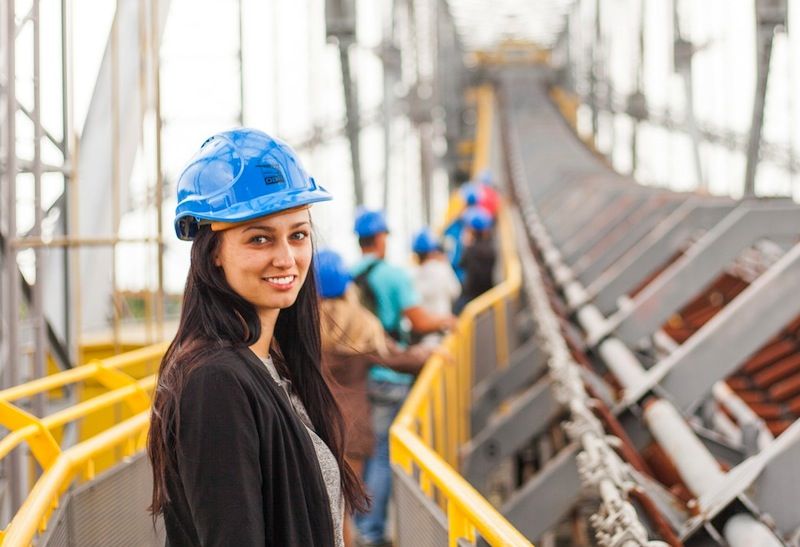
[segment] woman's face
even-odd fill
[[[231,228],[221,232],[221,243],[214,263],[223,269],[226,280],[233,290],[255,306],[259,312],[287,308],[294,303],[307,275],[312,255],[310,216],[308,210],[295,210],[270,216],[244,225]]]

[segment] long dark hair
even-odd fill
[[[161,361],[157,385],[154,396],[150,429],[147,442],[147,452],[152,464],[153,492],[150,510],[153,515],[161,513],[169,501],[166,479],[168,474],[177,474],[176,453],[176,425],[179,421],[181,391],[189,372],[209,354],[223,347],[248,347],[260,339],[261,325],[255,307],[229,287],[221,268],[213,264],[211,257],[216,256],[220,243],[219,234],[204,226],[199,231],[191,248],[191,262],[185,288],[181,315],[177,333]],[[303,403],[318,435],[326,443],[337,460],[341,471],[341,485],[346,504],[353,510],[364,511],[368,508],[368,499],[360,480],[344,458],[344,422],[339,409],[321,373],[321,345],[319,301],[312,258],[306,279],[294,304],[279,313],[272,338],[287,366],[292,385]]]

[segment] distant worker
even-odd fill
[[[484,195],[482,186],[474,182],[465,182],[459,189],[455,197],[451,198],[451,202],[461,204],[458,214],[444,230],[444,246],[451,265],[459,280],[463,285],[465,274],[461,266],[461,259],[464,247],[463,238],[462,236],[464,229],[463,213],[470,207],[477,206]],[[455,210],[455,205],[451,209]]]
[[[179,239],[192,241],[191,258],[178,331],[161,362],[153,406],[147,451],[152,465],[154,484],[151,511],[164,517],[168,545],[292,545],[343,546],[342,524],[346,506],[361,511],[368,505],[363,486],[344,458],[344,423],[321,371],[320,320],[312,245],[311,204],[332,199],[305,171],[291,147],[257,130],[241,128],[217,134],[205,141],[178,179],[175,227]]]
[[[497,189],[492,172],[488,169],[484,169],[477,175],[476,179],[481,189],[481,194],[478,200],[477,204],[484,208],[494,217],[496,217],[501,205],[502,199]]]
[[[410,334],[403,328],[403,320],[407,319],[413,332],[421,334],[447,330],[456,324],[452,314],[434,315],[426,311],[421,305],[410,275],[403,269],[384,261],[389,231],[383,211],[361,210],[357,213],[354,227],[363,256],[361,260],[352,270],[353,277],[360,291],[362,302],[377,315],[384,328],[395,340],[406,342]],[[397,372],[382,366],[375,366],[370,370],[369,389],[376,442],[375,454],[366,462],[364,479],[368,492],[372,498],[372,507],[368,513],[357,515],[356,523],[363,542],[368,545],[386,545],[388,541],[385,536],[387,506],[391,492],[391,471],[389,461],[388,430],[409,390],[414,376]]]
[[[342,412],[346,424],[345,457],[352,468],[359,474],[363,473],[366,461],[374,452],[375,440],[367,388],[369,370],[374,362],[379,362],[401,372],[417,373],[430,355],[430,350],[414,345],[404,351],[387,335],[379,320],[359,302],[356,292],[352,290],[351,277],[341,257],[333,250],[320,250],[317,254],[318,275],[320,281],[323,366],[331,380],[329,385]],[[344,527],[345,546],[350,547],[354,544],[347,518]]]
[[[416,256],[419,265],[415,273],[415,285],[421,299],[421,305],[428,311],[434,314],[441,315],[452,313],[454,304],[462,290],[461,284],[443,252],[440,242],[429,228],[425,228],[417,233],[412,244],[412,249]],[[436,347],[442,339],[441,334],[433,333],[427,335],[422,339],[423,343],[431,347]]]
[[[462,310],[466,303],[492,288],[494,284],[493,275],[496,258],[495,244],[492,231],[493,221],[491,214],[480,206],[474,205],[465,210],[462,216],[464,227],[462,238],[464,249],[459,263],[464,273],[464,282],[462,295],[459,300],[457,312]]]

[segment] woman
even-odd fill
[[[175,227],[179,238],[194,241],[178,332],[161,362],[147,450],[153,467],[154,488],[151,511],[164,516],[168,545],[289,545],[341,546],[344,508],[360,510],[367,504],[362,484],[344,459],[342,418],[320,372],[321,344],[309,206],[332,198],[306,174],[294,152],[285,144],[253,129],[239,129],[218,134],[207,140],[179,178]]]
[[[357,474],[362,475],[366,460],[373,454],[375,443],[375,434],[372,426],[367,384],[369,370],[376,362],[401,372],[418,373],[432,351],[419,345],[402,350],[385,331],[378,318],[361,305],[358,296],[352,289],[352,279],[341,257],[333,250],[322,250],[317,253],[316,261],[322,299],[321,308],[323,368],[328,374],[330,387],[345,419],[346,431],[345,456],[349,464]],[[345,543],[348,547],[353,544],[350,534],[351,527],[346,520],[344,528]]]

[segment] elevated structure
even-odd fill
[[[358,40],[356,2],[327,1],[326,33],[337,40],[346,118],[337,127],[316,128],[300,148],[311,148],[341,134],[348,138],[356,204],[380,194],[389,208],[390,152],[399,139],[393,127],[402,119],[418,149],[421,219],[434,222],[435,172],[491,172],[506,198],[497,229],[500,263],[496,287],[469,304],[451,334],[423,371],[391,431],[398,545],[498,545],[707,546],[796,545],[800,534],[800,335],[800,206],[788,196],[765,197],[770,172],[792,177],[799,168],[792,140],[777,144],[767,125],[771,57],[786,47],[786,1],[757,0],[754,5],[756,59],[750,130],[722,128],[700,113],[698,53],[713,46],[689,35],[686,14],[676,0],[667,7],[671,67],[682,91],[682,109],[658,101],[647,78],[649,2],[624,16],[598,1],[500,2],[495,13],[464,0],[391,0],[383,5],[383,38],[375,53],[384,76],[382,108],[362,110],[354,70]],[[73,62],[69,2],[60,3],[61,122],[52,127],[42,121],[42,48],[40,0],[23,14],[15,1],[2,7],[2,264],[0,437],[2,538],[7,545],[163,543],[163,530],[143,512],[149,498],[149,471],[143,452],[157,364],[164,350],[164,333],[163,250],[159,45],[171,1],[119,1],[84,125],[76,129],[72,111]],[[121,324],[126,298],[116,287],[116,247],[130,241],[151,247],[153,284],[136,300],[146,311],[135,343]],[[688,192],[654,185],[646,154],[653,129],[687,136]],[[154,222],[137,240],[119,238],[120,215],[129,206],[128,183],[137,160],[148,166],[145,204]],[[383,193],[373,191],[362,171],[363,128],[383,124]],[[741,152],[742,173],[725,193],[711,195],[716,180],[708,148]],[[614,54],[621,20],[632,22],[633,77],[615,81]],[[91,348],[83,334],[99,326],[113,334]],[[19,51],[32,52],[31,74],[18,64]]]

